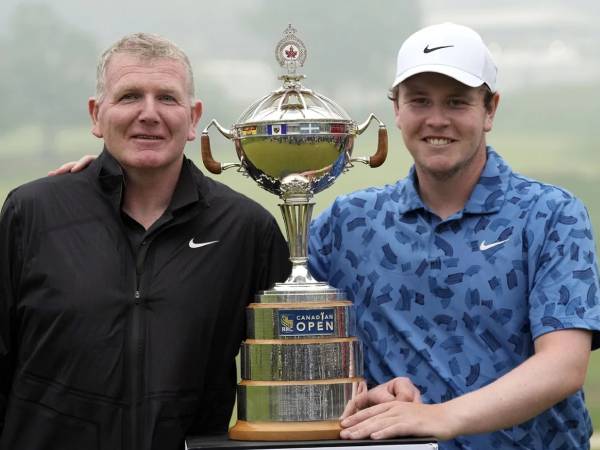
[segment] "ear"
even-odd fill
[[[491,101],[489,107],[486,108],[486,114],[484,124],[484,132],[488,132],[492,130],[493,122],[498,107],[499,101],[499,97],[500,99],[499,93],[495,92],[493,96]]]
[[[392,101],[393,105],[394,115],[396,127],[401,130],[400,115],[400,109],[398,103],[398,98],[396,98],[396,99]]]
[[[187,139],[189,141],[193,141],[196,137],[196,128],[202,115],[202,101],[196,101],[191,107],[191,119],[190,126]]]
[[[99,138],[103,138],[103,134],[98,120],[99,102],[93,97],[88,98],[88,112],[92,121],[92,129],[91,131],[93,135]]]

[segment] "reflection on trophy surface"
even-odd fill
[[[285,71],[282,87],[254,102],[228,130],[213,120],[202,133],[201,142],[203,162],[209,171],[216,174],[233,167],[252,178],[263,188],[279,196],[290,248],[292,272],[288,280],[260,293],[247,309],[247,337],[241,348],[241,382],[238,387],[238,422],[230,431],[230,438],[242,440],[296,440],[337,439],[340,431],[338,419],[362,379],[363,367],[362,348],[356,337],[354,309],[344,292],[314,280],[307,269],[307,235],[313,207],[312,196],[331,185],[341,173],[351,167],[353,162],[362,162],[376,168],[383,163],[387,154],[387,133],[384,124],[372,114],[360,126],[335,102],[304,86],[299,82],[305,77],[295,72],[303,65],[307,55],[306,49],[290,24],[276,47],[276,58]],[[222,164],[212,158],[208,129],[213,125],[226,137],[233,140],[239,163]],[[378,148],[372,157],[351,158],[355,137],[365,131],[373,119],[379,123]]]

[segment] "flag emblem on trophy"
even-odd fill
[[[242,128],[241,131],[242,136],[256,135],[257,133],[257,127],[255,126],[248,126]]]
[[[316,134],[320,132],[320,128],[319,124],[313,123],[304,123],[300,124],[300,132],[303,133],[312,134]]]
[[[332,123],[330,126],[330,133],[335,134],[346,133],[346,125],[343,123]]]
[[[271,124],[267,126],[267,131],[268,135],[286,135],[287,133],[287,124]]]

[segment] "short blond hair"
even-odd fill
[[[115,43],[102,53],[98,62],[96,76],[96,98],[99,103],[105,95],[106,72],[112,57],[117,54],[126,54],[150,61],[158,59],[166,58],[181,62],[187,71],[188,77],[188,84],[187,89],[191,102],[195,97],[194,78],[190,62],[185,52],[172,42],[161,36],[153,34],[140,32],[125,36]]]

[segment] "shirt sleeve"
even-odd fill
[[[263,290],[271,288],[277,282],[282,282],[286,280],[291,271],[291,265],[288,244],[274,218],[272,218],[265,234],[260,237],[263,241],[261,264],[262,269],[258,279],[258,290]]]
[[[7,406],[7,401],[12,381],[15,364],[14,337],[16,335],[14,306],[16,302],[18,281],[18,276],[21,267],[22,253],[18,219],[10,194],[0,212],[0,435],[2,434]]]
[[[555,330],[576,328],[592,331],[592,349],[600,347],[600,320],[599,277],[596,256],[596,248],[592,233],[592,228],[587,210],[578,199],[571,197],[560,201],[541,199],[533,213],[537,217],[545,217],[544,230],[536,235],[529,229],[524,237],[530,255],[529,264],[531,289],[529,299],[532,334],[534,338]]]

